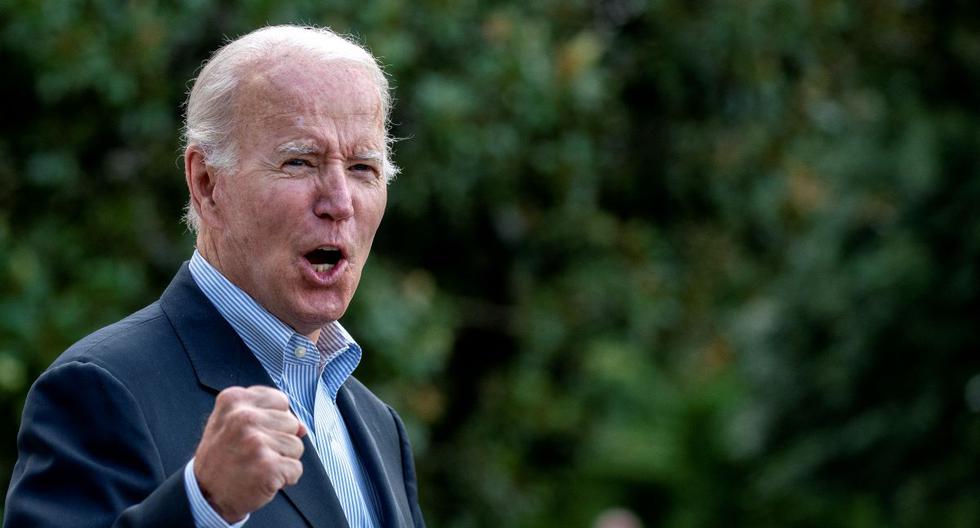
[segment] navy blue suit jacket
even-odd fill
[[[185,263],[158,301],[117,323],[100,330],[74,344],[41,375],[28,393],[18,440],[19,457],[15,466],[4,513],[4,527],[171,527],[194,526],[183,484],[183,468],[193,455],[218,392],[230,386],[273,385],[265,370],[193,281]],[[337,403],[365,472],[376,493],[382,527],[424,527],[418,503],[413,460],[405,430],[397,414],[353,377],[338,392]],[[301,481],[279,492],[271,502],[253,513],[246,527],[347,527],[345,515],[310,441],[306,437]]]

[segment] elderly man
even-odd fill
[[[423,526],[409,441],[398,415],[350,375],[360,360],[361,350],[338,321],[353,296],[385,208],[387,182],[396,171],[387,154],[388,83],[373,57],[362,48],[326,30],[278,25],[255,31],[219,49],[199,74],[187,102],[185,172],[190,198],[187,217],[197,234],[196,250],[156,303],[73,344],[36,382],[28,395],[18,442],[19,456],[6,502],[4,527],[188,526],[323,527]]]

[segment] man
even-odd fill
[[[373,57],[361,47],[323,29],[277,26],[252,32],[217,51],[197,77],[187,102],[185,172],[190,198],[187,218],[197,234],[196,250],[157,302],[71,346],[36,382],[27,397],[18,443],[19,453],[5,507],[5,527],[186,526],[366,527],[423,526],[409,443],[399,417],[352,376],[362,351],[338,322],[354,293],[385,208],[387,183],[396,170],[389,161],[387,129],[389,102],[387,81]]]

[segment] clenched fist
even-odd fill
[[[301,439],[306,433],[305,427],[289,410],[288,396],[278,390],[263,386],[253,386],[248,388],[234,387],[223,390],[217,396],[215,406],[207,422],[202,439],[196,451],[193,470],[203,494],[218,514],[230,523],[239,521],[271,500],[279,490],[298,481],[303,470],[300,460],[304,447]]]

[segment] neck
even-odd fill
[[[195,245],[198,252],[216,269],[228,279],[228,276],[221,263],[218,252],[212,238],[209,233],[206,227],[202,226],[199,230]]]
[[[263,304],[256,298],[254,294],[243,287],[233,274],[230,274],[223,263],[216,245],[206,228],[202,226],[196,241],[196,248],[203,258],[223,276],[229,281],[254,299],[261,305]],[[267,310],[286,324],[295,331],[309,338],[313,343],[317,343],[321,330],[320,328],[316,328],[311,331],[303,331],[296,328],[291,324],[285,321],[266,306],[262,306]]]

